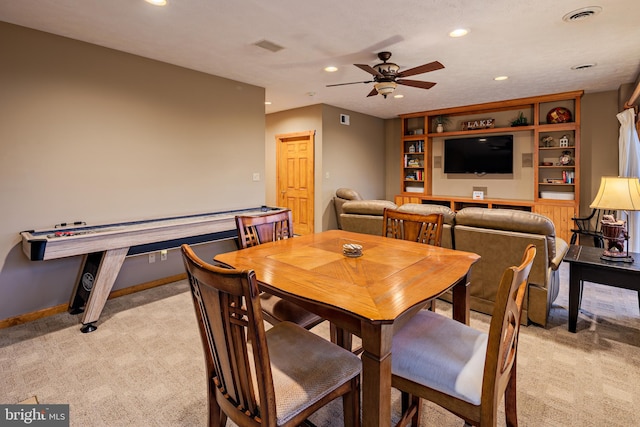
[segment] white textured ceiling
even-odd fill
[[[169,0],[166,7],[152,6],[142,0],[0,0],[0,20],[84,41],[266,88],[266,98],[273,104],[264,108],[266,113],[322,103],[383,118],[391,118],[403,113],[582,89],[588,92],[615,90],[622,84],[634,82],[640,70],[640,0],[385,0],[242,0],[228,1],[204,0]],[[325,87],[329,84],[370,80],[370,75],[351,64],[358,63],[375,65],[380,50],[389,50],[401,70],[438,60],[447,68],[409,78],[437,82],[429,91],[400,85],[396,91],[406,96],[401,99],[366,96],[373,84]],[[592,18],[568,23],[561,18],[570,11],[598,5],[603,11]],[[285,48],[275,53],[257,47],[253,44],[265,39]],[[460,27],[469,28],[470,34],[457,40],[447,36],[450,31]],[[570,67],[595,62],[595,67],[574,71]],[[340,67],[334,74],[322,71],[327,64]],[[492,79],[499,75],[509,75],[508,80],[499,83]]]

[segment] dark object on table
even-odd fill
[[[573,233],[570,241],[571,245],[577,244],[576,243],[578,235],[591,237],[593,238],[594,246],[598,248],[604,248],[604,242],[601,227],[601,220],[603,216],[612,214],[616,211],[611,210],[593,209],[588,217],[576,217],[572,218],[576,227],[570,231]]]

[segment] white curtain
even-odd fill
[[[635,113],[633,109],[628,109],[616,115],[620,123],[619,144],[619,176],[624,177],[640,177],[640,142],[635,125]],[[628,229],[630,233],[629,248],[630,252],[640,253],[640,212],[629,212]]]

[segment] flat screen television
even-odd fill
[[[513,174],[513,135],[499,135],[497,136],[478,136],[454,139],[446,139],[444,142],[444,173],[449,174]]]

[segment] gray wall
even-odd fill
[[[257,172],[264,177],[264,89],[77,41],[0,22],[0,194],[2,218],[0,222],[0,320],[67,303],[80,262],[80,257],[31,263],[21,251],[19,231],[51,227],[56,223],[80,220],[95,224],[260,206],[265,203],[264,182],[252,182],[252,173]],[[177,250],[170,251],[168,261],[149,264],[146,256],[131,257],[126,260],[114,290],[184,272]],[[229,242],[200,250],[207,253],[235,248]]]

